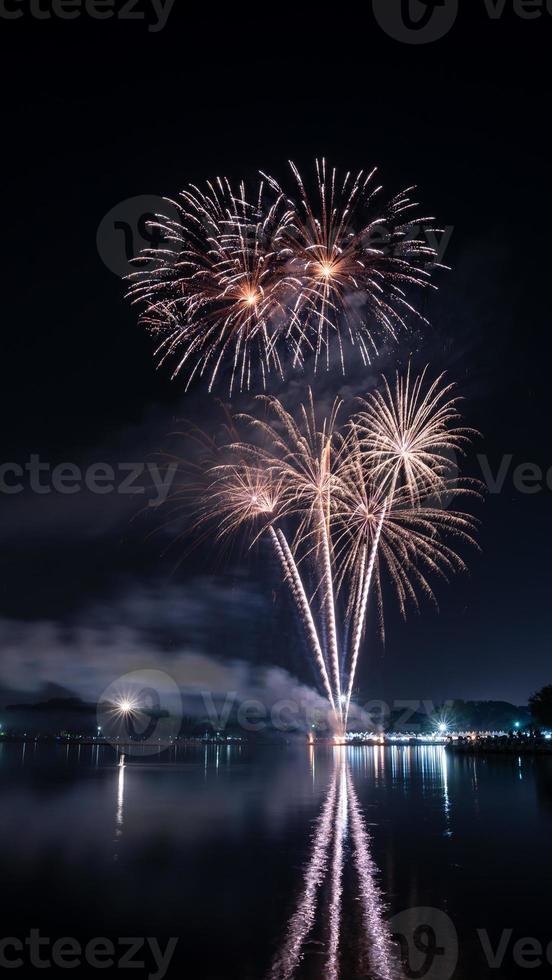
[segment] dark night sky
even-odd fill
[[[137,195],[174,195],[186,182],[225,173],[233,179],[252,176],[258,168],[284,176],[288,157],[307,170],[317,154],[346,170],[377,164],[389,192],[417,182],[424,209],[454,229],[438,294],[425,307],[433,327],[382,358],[369,376],[409,359],[449,372],[460,384],[469,423],[484,433],[476,452],[485,453],[494,472],[505,454],[513,454],[513,467],[526,462],[552,468],[550,433],[550,227],[549,160],[551,15],[528,21],[515,16],[508,2],[502,19],[489,19],[483,0],[466,2],[446,39],[418,47],[392,41],[374,21],[369,4],[344,10],[276,5],[263,23],[260,11],[175,8],[164,31],[149,34],[143,22],[34,20],[0,21],[0,70],[3,75],[3,257],[2,460],[25,462],[33,451],[50,463],[143,460],[164,443],[177,418],[214,419],[218,408],[203,387],[188,395],[153,365],[150,343],[123,298],[125,284],[102,263],[95,238],[102,219],[115,205]],[[25,494],[2,497],[0,515],[0,689],[37,692],[48,681],[90,695],[96,675],[107,685],[113,673],[111,651],[125,647],[116,666],[122,672],[152,658],[162,664],[182,653],[217,661],[269,662],[311,683],[276,581],[256,558],[224,568],[208,555],[193,554],[175,571],[175,553],[163,557],[160,539],[147,537],[153,521],[132,519],[138,508],[135,498]],[[501,493],[489,495],[480,510],[482,554],[469,556],[471,575],[439,588],[440,616],[427,607],[403,624],[390,613],[384,651],[373,632],[360,677],[364,697],[504,698],[521,704],[535,688],[550,683],[552,488],[532,496],[515,490],[511,470]],[[325,394],[344,382],[336,375],[316,382]],[[117,242],[107,234],[99,250],[117,255]]]

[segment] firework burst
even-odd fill
[[[170,204],[178,219],[158,215],[152,225],[163,240],[162,247],[144,249],[130,278],[129,298],[141,309],[141,321],[159,342],[155,353],[160,364],[170,362],[174,376],[185,374],[188,386],[195,376],[206,376],[211,390],[227,357],[232,364],[229,390],[256,387],[258,374],[263,388],[270,371],[282,377],[289,358],[294,368],[302,366],[307,355],[314,351],[315,370],[321,359],[328,368],[335,339],[343,372],[346,342],[354,346],[366,364],[377,351],[379,333],[394,339],[415,309],[408,298],[411,290],[429,287],[432,269],[437,266],[437,251],[428,243],[433,219],[415,216],[416,206],[409,188],[381,206],[374,171],[342,178],[322,160],[316,164],[317,192],[310,198],[298,169],[291,164],[297,196],[288,196],[274,178],[263,175],[256,192],[250,200],[242,183],[236,190],[225,177],[200,187],[190,185]]]
[[[460,425],[461,417],[458,409],[459,399],[453,396],[455,385],[444,383],[444,374],[426,386],[427,367],[418,377],[412,378],[410,367],[405,375],[396,374],[394,388],[384,377],[381,389],[377,389],[361,402],[362,407],[356,419],[358,437],[366,448],[371,469],[375,478],[390,484],[391,492],[399,486],[414,500],[428,491],[438,494],[449,490],[448,484],[456,466],[456,458],[463,455],[464,449],[475,432]]]
[[[292,197],[290,217],[283,231],[288,279],[294,293],[293,319],[302,325],[304,336],[312,339],[316,366],[321,357],[329,368],[332,339],[336,337],[341,367],[345,371],[344,341],[357,347],[365,365],[378,353],[376,327],[386,337],[397,339],[397,331],[405,326],[408,314],[420,316],[406,296],[412,287],[422,290],[430,285],[431,270],[437,266],[437,253],[429,243],[428,233],[433,231],[433,218],[414,215],[417,205],[410,196],[414,189],[409,187],[386,203],[379,203],[382,187],[376,183],[376,170],[359,172],[356,177],[349,171],[342,177],[322,159],[316,161],[316,191],[311,196],[297,167],[290,163],[298,195],[297,200]],[[266,177],[278,196],[284,193],[274,178]]]
[[[208,467],[204,490],[195,508],[197,525],[214,527],[219,539],[245,531],[251,543],[267,536],[288,585],[338,727],[342,731],[347,721],[371,596],[374,591],[383,623],[383,580],[390,581],[401,613],[405,616],[408,603],[418,606],[420,593],[436,603],[430,578],[445,579],[466,568],[454,545],[475,545],[476,520],[460,511],[444,508],[445,496],[479,495],[476,487],[458,479],[445,447],[466,446],[470,431],[461,427],[452,388],[441,379],[425,387],[425,373],[412,381],[409,371],[405,377],[396,376],[396,393],[401,394],[398,439],[413,425],[416,439],[409,444],[407,463],[382,444],[382,433],[389,430],[389,398],[396,408],[395,396],[386,384],[381,398],[373,392],[343,428],[338,425],[339,401],[319,424],[312,393],[296,419],[277,399],[259,396],[269,415],[239,416],[254,431],[255,439],[240,439],[229,429],[223,457]]]
[[[279,257],[283,242],[283,231],[291,216],[282,195],[272,195],[271,202],[265,202],[264,184],[260,185],[254,204],[248,201],[243,183],[235,193],[228,180],[219,178],[202,189],[192,186],[181,192],[177,201],[169,203],[178,211],[178,221],[158,215],[154,226],[164,240],[164,248],[144,249],[138,261],[140,267],[130,277],[129,297],[142,308],[141,321],[160,342],[155,353],[161,364],[168,360],[173,364],[173,377],[186,371],[189,384],[196,374],[208,376],[210,390],[214,384],[225,356],[231,358],[233,366],[230,387],[250,388],[252,370],[259,369],[264,380],[271,369],[282,375],[278,344],[282,324],[288,321],[287,286]]]

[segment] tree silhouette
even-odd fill
[[[552,728],[552,685],[547,685],[530,697],[529,702],[529,706],[535,723],[542,727]]]

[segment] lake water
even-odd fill
[[[147,942],[134,951],[120,939],[152,937],[161,956],[172,936],[178,941],[164,975],[196,980],[249,980],[390,978],[483,980],[487,977],[550,975],[552,917],[549,900],[552,889],[552,760],[510,757],[450,757],[443,748],[315,747],[182,746],[172,759],[129,759],[122,769],[110,748],[5,744],[0,745],[0,870],[3,900],[0,939],[11,937],[23,944],[33,928],[51,944],[68,936],[83,946],[102,937],[110,942],[89,964],[84,952],[71,975],[120,976],[123,955],[142,963],[133,976],[163,976],[163,970]],[[25,965],[11,975],[34,975],[28,946],[0,946],[6,960],[22,958]],[[52,947],[44,941],[40,955],[47,961]],[[66,975],[64,966],[48,970],[46,975]]]

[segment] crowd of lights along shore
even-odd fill
[[[382,631],[385,581],[404,616],[409,602],[417,605],[421,593],[436,603],[432,582],[466,568],[456,546],[475,545],[476,519],[455,508],[462,499],[479,495],[478,486],[458,476],[456,462],[465,452],[473,433],[463,425],[454,388],[443,376],[430,380],[426,371],[416,377],[408,370],[368,394],[351,417],[341,420],[342,405],[337,401],[329,413],[320,419],[312,392],[295,418],[276,397],[257,395],[258,413],[238,416],[223,428],[220,441],[205,437],[204,453],[196,467],[200,477],[187,482],[186,475],[171,499],[174,508],[192,499],[195,528],[222,541],[244,535],[250,546],[263,539],[269,543],[291,596],[339,734],[346,730],[363,637],[366,633],[369,609],[374,609]]]
[[[308,356],[316,368],[327,367],[335,355],[345,373],[347,356],[360,356],[364,364],[372,363],[383,340],[397,339],[411,313],[423,320],[408,295],[432,287],[431,274],[438,266],[434,220],[419,213],[413,186],[387,200],[374,170],[340,174],[320,159],[311,184],[292,163],[289,187],[261,172],[254,190],[220,177],[201,185],[188,185],[150,224],[159,245],[142,250],[131,275],[128,296],[140,309],[140,320],[156,339],[156,358],[171,365],[173,376],[184,375],[188,384],[196,377],[206,377],[211,391],[228,360],[231,364],[230,389],[256,389],[272,371],[282,378],[287,364],[300,369]]]

